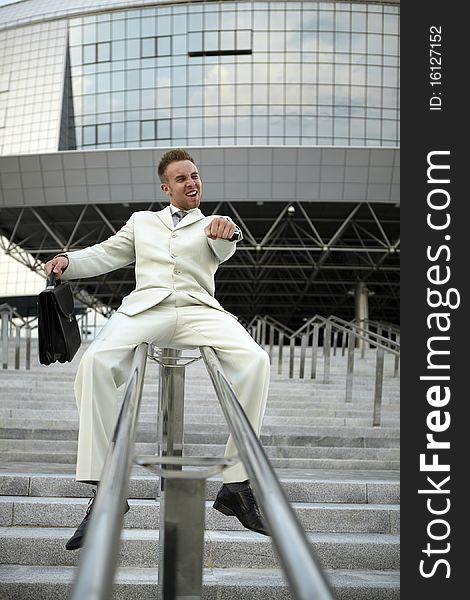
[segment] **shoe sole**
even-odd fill
[[[248,527],[241,522],[237,514],[231,509],[221,503],[220,501],[216,500],[213,505],[213,509],[214,508],[223,514],[227,516],[235,516],[245,528],[256,533],[267,536],[271,536],[268,532],[255,529]]]
[[[216,500],[213,505],[213,509],[214,508],[223,514],[227,516],[237,516],[235,512],[231,509],[221,503],[220,501]]]

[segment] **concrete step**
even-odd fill
[[[272,445],[279,443],[290,445],[338,445],[376,447],[383,443],[383,447],[399,444],[400,432],[399,427],[375,427],[362,425],[353,427],[316,425],[315,427],[298,425],[286,427],[281,424],[263,425],[261,439],[263,444]],[[0,422],[0,438],[19,439],[23,438],[38,439],[78,439],[78,427],[59,419],[47,420],[26,420],[12,419],[7,422]],[[202,423],[190,423],[185,430],[185,441],[192,443],[205,440],[209,443],[223,443],[227,436],[226,430],[221,431]],[[150,441],[156,438],[155,425],[141,422],[138,427],[138,434],[151,434],[151,439],[138,437],[138,440]]]
[[[266,415],[263,421],[263,426],[268,427],[272,425],[280,425],[284,424],[287,429],[291,426],[340,426],[350,426],[355,427],[372,425],[372,414],[367,417],[331,417],[287,416],[274,417]],[[199,424],[203,421],[206,425],[221,426],[225,426],[225,421],[223,415],[203,414],[185,415],[185,424],[189,426],[192,424]],[[383,427],[399,427],[399,416],[390,418],[382,416],[381,423]],[[34,421],[34,417],[24,415],[26,417],[15,417],[19,420],[26,418]],[[37,417],[42,416],[38,410]],[[78,421],[77,417],[73,422]],[[51,417],[55,416],[51,413]]]
[[[290,446],[284,445],[264,446],[268,458],[318,458],[322,459],[329,458],[381,460],[399,460],[399,447],[389,448],[340,447],[328,446],[323,447],[294,445]],[[35,452],[39,454],[43,453],[56,454],[77,453],[77,441],[30,439],[0,439],[0,454],[28,453]],[[184,455],[191,456],[222,456],[225,448],[225,443],[218,444],[200,443],[194,444],[184,443]],[[137,442],[136,453],[141,454],[156,453],[156,442]]]
[[[319,459],[284,458],[274,458],[270,460],[271,465],[276,468],[293,469],[341,469],[359,470],[368,469],[372,471],[388,469],[393,470],[397,470],[400,465],[399,461],[371,460]],[[5,463],[20,461],[32,461],[41,460],[53,462],[62,460],[64,465],[74,465],[76,461],[76,454],[57,455],[56,453],[24,453],[0,454],[0,460]]]
[[[288,379],[288,348],[284,348],[283,374],[278,374],[275,348],[272,364],[271,387],[261,440],[276,470],[282,485],[334,587],[337,600],[394,600],[399,598],[399,388],[399,378],[393,376],[393,359],[386,355],[382,407],[382,427],[371,427],[375,374],[375,353],[368,351],[364,360],[356,353],[353,402],[344,403],[346,356],[332,356],[330,382],[323,383],[323,358],[319,356],[316,379]],[[64,544],[84,515],[91,487],[74,481],[78,417],[73,396],[73,383],[80,356],[88,344],[83,344],[74,362],[45,367],[35,363],[30,371],[3,370],[0,423],[0,552],[4,565],[0,567],[0,593],[14,600],[66,599],[80,552],[65,552]],[[204,598],[282,600],[291,598],[269,539],[244,529],[235,518],[225,517],[210,507],[221,484],[220,476],[207,481]],[[159,479],[141,468],[133,466],[129,492],[131,509],[125,518],[121,547],[121,561],[114,598],[121,600],[156,597],[159,504],[155,499]],[[221,455],[228,431],[204,364],[200,361],[188,367],[186,374],[185,450],[188,455]],[[158,394],[158,366],[148,362],[138,432],[138,452],[149,454],[155,452],[155,407]],[[299,360],[297,356],[294,367],[298,373]],[[305,374],[310,374],[308,361]]]
[[[305,502],[367,504],[399,504],[399,473],[396,471],[314,470],[305,471],[288,469],[279,469],[275,471],[290,502]],[[0,474],[0,496],[63,497],[90,497],[90,485],[75,482],[74,465],[44,463],[34,465],[22,464],[3,465]],[[149,499],[157,497],[158,477],[148,474],[142,467],[133,467],[129,487],[129,499]],[[207,481],[206,496],[207,501],[214,499],[221,484],[221,477],[215,477]]]
[[[381,470],[386,469],[397,470],[400,465],[399,460],[367,459],[359,458],[355,459],[335,458],[305,458],[287,457],[281,458],[275,457],[271,457],[270,462],[273,467],[278,468],[307,469],[360,469]],[[60,461],[66,464],[76,464],[76,452],[63,452],[53,449],[50,451],[37,451],[32,449],[30,450],[0,452],[0,461],[5,463],[22,461],[25,462],[45,461],[56,462]],[[137,452],[143,454],[155,454],[155,445],[149,448],[147,444],[137,444]]]
[[[323,568],[340,569],[394,570],[399,569],[399,539],[397,535],[369,533],[307,533],[308,538]],[[80,552],[66,552],[64,545],[74,531],[74,528],[6,527],[0,529],[0,552],[3,564],[13,564],[59,566],[77,565]],[[205,531],[204,556],[205,567],[226,568],[278,568],[278,561],[269,538],[247,530],[241,531]],[[142,567],[156,567],[158,562],[158,531],[150,529],[126,529],[122,530],[119,564],[123,566]]]
[[[56,417],[59,410],[62,419],[73,421],[77,420],[77,409],[73,405],[64,407],[63,398],[52,402],[50,398],[41,400],[35,398],[26,400],[3,398],[2,396],[2,406],[0,410],[0,418],[31,418],[36,417],[49,419]],[[370,417],[372,404],[368,404],[361,407],[349,408],[347,404],[333,406],[330,404],[320,407],[310,401],[309,403],[303,402],[295,406],[289,403],[286,408],[286,402],[275,405],[271,402],[267,405],[266,417],[307,417],[311,418],[326,417],[332,418],[336,417],[351,418]],[[196,401],[191,403],[186,403],[185,410],[185,417],[213,414],[215,403],[209,402]],[[154,421],[156,412],[155,401],[147,406],[143,404],[140,411],[140,416]],[[382,415],[389,418],[398,416],[399,412],[398,407],[383,408]]]
[[[291,600],[292,596],[289,592],[283,573],[276,569],[242,569],[228,568],[222,569],[213,568],[204,570],[203,579],[203,600],[248,600]],[[75,571],[75,567],[44,567],[16,565],[0,566],[0,582],[6,598],[10,600],[65,600],[69,598]],[[332,587],[337,600],[400,600],[398,571],[354,570],[326,570],[326,575]],[[120,567],[116,576],[113,600],[154,600],[156,596],[157,569],[149,568],[128,568]]]
[[[304,503],[291,503],[305,531],[317,532],[347,532],[399,534],[399,505],[371,504],[366,505],[331,503]],[[64,498],[0,496],[0,527],[76,527],[82,520],[87,508],[88,498]],[[155,500],[130,500],[130,511],[125,515],[124,528],[155,529],[159,527],[160,504]],[[225,516],[212,509],[212,500],[206,502],[206,530],[244,530],[237,519]]]

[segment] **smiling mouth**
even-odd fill
[[[197,195],[197,190],[193,190],[191,191],[185,194],[187,195],[185,196],[194,197]]]

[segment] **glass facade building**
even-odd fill
[[[398,40],[398,7],[384,4],[304,2],[208,2],[130,10],[72,18],[69,23],[70,69],[73,93],[73,114],[69,123],[78,148],[185,145],[311,145],[398,146]]]
[[[108,10],[74,17],[78,4],[71,2],[69,17],[0,30],[2,71],[0,98],[0,139],[3,154],[59,149],[168,146],[277,145],[397,146],[399,142],[399,9],[397,4],[353,2],[225,2],[178,3],[112,11],[113,2],[107,5]]]
[[[285,305],[311,294],[317,308],[321,300],[326,312],[342,303],[351,307],[351,288],[359,281],[377,279],[373,300],[387,320],[397,319],[397,274],[399,179],[399,1],[288,1],[46,0],[25,0],[0,8],[0,207],[0,235],[42,260],[56,250],[79,247],[101,239],[118,229],[133,210],[156,209],[163,200],[154,166],[165,149],[179,146],[189,148],[203,174],[205,211],[223,210],[243,223],[247,236],[228,269],[239,269],[240,299],[233,299],[232,313],[243,309],[243,295],[252,297],[253,311],[258,307],[252,288],[260,289],[268,301],[276,297],[278,317]],[[284,220],[294,213],[286,211],[291,202],[296,205],[295,218]],[[27,233],[41,227],[45,237]],[[124,291],[116,284],[113,301]],[[96,213],[101,220],[98,227],[92,217]],[[223,293],[233,293],[228,281]],[[391,315],[382,307],[394,305]],[[343,272],[352,271],[345,283]]]

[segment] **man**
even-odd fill
[[[242,234],[229,218],[221,216],[205,217],[199,209],[202,193],[202,183],[193,159],[184,149],[167,151],[162,157],[158,169],[162,191],[169,197],[170,205],[159,212],[143,211],[134,213],[117,233],[101,243],[80,250],[58,255],[44,265],[48,276],[52,271],[64,279],[91,277],[112,271],[135,261],[136,288],[125,298],[84,354],[78,369],[75,382],[75,394],[80,417],[76,480],[98,486],[107,449],[117,418],[117,388],[126,382],[135,348],[142,342],[151,342],[161,347],[185,348],[206,345],[213,347],[255,431],[259,434],[267,397],[269,377],[269,358],[231,314],[226,312],[214,297],[214,276],[219,264],[231,257]],[[239,463],[224,471],[224,481],[213,506],[223,514],[236,516],[245,527],[266,535],[266,528],[251,490],[243,464]],[[92,499],[84,519],[66,545],[67,550],[82,547],[93,503]],[[230,436],[226,448],[226,456],[233,455],[236,449]]]

